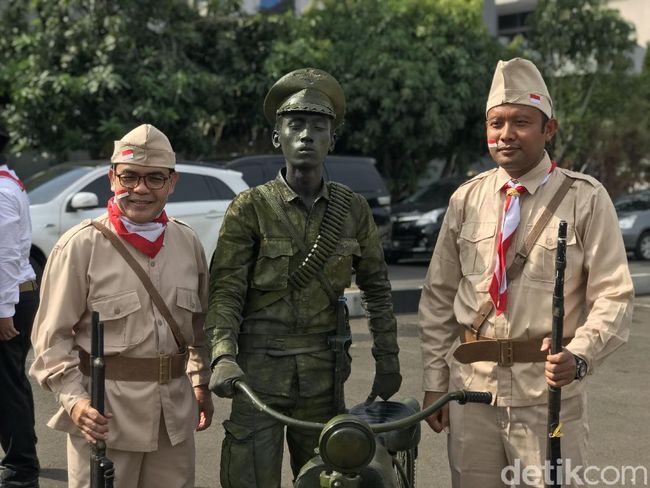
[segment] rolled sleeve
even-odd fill
[[[392,367],[395,372],[399,371],[397,332],[396,321],[393,310],[391,288],[380,239],[372,215],[370,208],[365,198],[355,194],[356,201],[353,207],[360,210],[359,221],[359,231],[357,237],[362,255],[354,263],[356,274],[356,282],[361,292],[362,303],[367,312],[368,326],[373,338],[372,354],[376,360],[381,358],[385,368]],[[394,356],[393,362],[385,356]]]

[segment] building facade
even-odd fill
[[[493,35],[510,41],[516,35],[521,34],[525,36],[528,29],[526,22],[529,16],[533,13],[537,6],[539,0],[484,0],[484,20],[489,32]],[[633,24],[636,29],[637,44],[633,57],[636,72],[640,71],[646,52],[647,44],[650,40],[650,0],[608,0],[607,3],[610,8],[618,10],[622,18]]]

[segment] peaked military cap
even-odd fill
[[[528,105],[539,109],[549,118],[553,118],[553,103],[543,78],[536,66],[531,61],[521,58],[514,58],[508,61],[499,61],[496,68],[486,106],[486,114],[492,108],[499,105],[508,103]]]
[[[325,71],[314,68],[305,68],[293,71],[280,78],[270,89],[264,101],[264,112],[268,122],[275,123],[277,115],[293,111],[310,112],[323,114],[334,119],[334,128],[342,122],[345,112],[345,98],[342,87],[334,77]]]
[[[114,152],[111,158],[111,162],[115,164],[120,163],[126,163],[135,165],[167,168],[174,169],[176,161],[175,154],[169,140],[165,134],[151,124],[144,124],[137,127],[128,133],[118,141],[114,141]]]

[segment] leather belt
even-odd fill
[[[490,361],[498,363],[499,366],[509,367],[518,362],[545,362],[548,353],[540,351],[542,343],[542,339],[534,339],[521,341],[506,339],[493,339],[480,336],[478,340],[468,341],[460,344],[453,354],[454,358],[463,364],[467,364],[479,361]],[[572,339],[573,337],[563,338],[563,346],[566,346]]]
[[[20,293],[30,291],[34,291],[38,290],[38,285],[36,281],[35,280],[31,280],[20,284],[19,287],[19,291]]]
[[[332,349],[328,342],[328,337],[333,333],[326,333],[298,334],[265,334],[243,333],[239,334],[238,340],[239,352],[250,353],[267,354],[271,356],[286,356],[318,352]]]
[[[185,352],[179,354],[140,358],[121,356],[104,356],[105,372],[105,379],[121,381],[137,381],[156,382],[160,384],[166,384],[172,379],[182,377],[186,372],[186,365],[189,353]],[[80,363],[78,368],[86,376],[90,376],[90,356],[85,350],[79,350]]]

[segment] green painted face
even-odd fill
[[[327,116],[309,112],[288,112],[278,116],[276,127],[273,132],[273,143],[276,148],[281,148],[288,165],[300,169],[306,169],[321,165],[334,143],[335,139],[332,127],[332,119]]]

